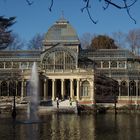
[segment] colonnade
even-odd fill
[[[17,81],[0,81],[0,96],[12,96],[14,93],[17,97],[18,96],[20,92],[18,90],[19,82]]]
[[[119,90],[118,99],[118,103],[129,104],[139,104],[140,102],[140,81],[137,80],[133,81],[126,80],[126,82],[125,80],[126,84],[125,86],[121,85],[123,84],[121,83],[125,81],[119,81],[121,80],[118,81],[119,85]],[[125,89],[123,92],[123,88]],[[125,94],[124,92],[125,90]]]
[[[53,79],[43,78],[45,79],[41,79],[42,83],[41,89],[42,87],[41,95],[44,100],[50,99],[55,100],[60,94],[62,99],[65,99],[65,97],[77,100],[79,101],[83,97],[82,94],[83,90],[82,83],[83,83],[81,79],[55,79],[51,78]],[[128,80],[124,81],[118,80],[119,86],[118,100],[124,100],[122,99],[129,100],[138,100],[140,96],[140,82],[139,80],[131,81]],[[23,79],[20,81],[13,81],[15,82],[15,86],[9,84],[11,84],[11,81],[0,81],[0,96],[13,96],[12,92],[17,96],[19,96],[22,98],[27,96],[28,82],[27,80]],[[93,83],[91,83],[90,86],[92,87],[90,87],[89,99],[94,100],[94,85],[93,88],[91,84],[95,84]],[[69,81],[69,93],[66,93],[66,84],[68,84]],[[51,86],[49,87],[48,85],[50,84],[48,81],[51,81]],[[56,82],[59,80],[59,86],[57,86],[58,83]],[[126,85],[124,86],[122,82],[125,82]],[[126,88],[125,89],[123,92],[122,88]],[[10,90],[14,88],[14,91],[12,91]],[[58,89],[60,93],[58,94]],[[65,81],[68,80],[68,82]],[[52,87],[51,88],[51,89],[48,88]],[[50,92],[51,90],[51,94]],[[49,97],[50,96],[52,97]]]
[[[16,86],[11,85],[12,86],[10,90],[10,82],[11,81],[0,81],[0,96],[12,96],[14,95],[10,95],[11,89],[15,89],[13,91],[16,96],[20,96],[22,98],[26,96],[28,91],[27,91],[29,87],[28,86],[28,80],[23,79],[22,81],[14,81],[15,85]],[[48,88],[49,88],[48,84],[48,80],[51,80],[52,87],[51,91],[52,91],[51,95],[51,99],[54,100],[58,96],[56,92],[56,80],[59,80],[57,79],[49,79],[45,78],[44,80],[43,78],[43,99],[46,100],[48,99]],[[71,99],[74,99],[75,98],[74,91],[74,79],[70,79],[70,87],[69,91],[70,95],[69,95]],[[59,79],[61,82],[61,88],[60,86],[61,90],[59,91],[61,91],[61,95],[62,99],[64,99],[66,94],[65,89],[65,79]],[[78,78],[76,81],[77,88],[76,89],[76,99],[79,100],[80,98],[80,81]],[[18,91],[18,83],[20,83],[20,91]],[[12,85],[12,82],[11,83]]]
[[[61,90],[60,89],[61,93],[61,98],[64,99],[67,94],[66,93],[65,87],[66,89],[65,83],[66,85],[65,80],[67,79],[59,79],[61,82],[61,88],[60,86]],[[57,92],[56,89],[56,80],[59,80],[57,79],[51,79],[52,83],[52,100],[56,100],[54,99],[59,95],[55,92]],[[48,99],[48,80],[50,80],[45,78],[44,81],[44,86],[43,90],[44,88],[43,94],[44,92],[43,96],[44,100]],[[70,92],[69,93],[71,94],[69,95],[71,99],[74,99],[75,98],[74,91],[74,79],[69,79],[70,81],[70,90],[69,88]],[[76,92],[76,100],[79,100],[80,98],[80,80],[78,79],[76,79],[76,87],[77,85]]]
[[[140,81],[137,80],[133,81],[125,80],[127,81],[119,81],[121,80],[118,81],[119,87],[119,95],[117,96],[124,96],[122,92],[121,93],[121,88],[125,87],[126,89],[127,87],[127,91],[125,93],[126,96],[133,96],[131,95],[136,96],[140,96]],[[126,85],[122,85],[122,82],[125,82]]]

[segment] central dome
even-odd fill
[[[58,43],[62,43],[60,42],[67,43],[74,43],[78,44],[77,43],[79,44],[79,39],[77,35],[77,34],[73,28],[69,23],[68,21],[63,18],[59,19],[53,26],[52,25],[46,34],[44,42],[45,44],[52,43],[50,44]]]

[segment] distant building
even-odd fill
[[[131,52],[127,50],[122,49],[118,49],[112,50],[113,49],[97,50],[82,50],[80,46],[80,41],[75,31],[71,25],[65,19],[61,18],[49,29],[45,36],[43,44],[43,50],[39,51],[0,51],[0,97],[8,97],[13,96],[14,92],[20,99],[26,97],[29,89],[29,82],[31,73],[31,69],[34,62],[36,62],[38,67],[40,93],[39,91],[40,99],[45,100],[50,99],[55,100],[57,97],[61,99],[68,99],[77,100],[84,104],[94,104],[97,102],[112,102],[116,99],[118,104],[129,104],[131,103],[136,104],[140,103],[139,97],[140,93],[140,83],[139,68],[140,66],[139,61],[140,59]]]

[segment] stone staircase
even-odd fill
[[[76,106],[76,102],[74,101],[64,100],[60,101],[62,100],[59,100],[59,108],[75,108]],[[57,107],[57,102],[55,100],[53,103],[53,106]]]

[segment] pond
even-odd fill
[[[139,140],[140,138],[140,115],[128,114],[117,114],[116,118],[115,115],[110,113],[108,114],[101,114],[93,115],[83,114],[79,115],[75,114],[54,114],[40,115],[38,121],[28,121],[23,117],[25,116],[18,116],[16,121],[14,123],[13,121],[10,117],[6,117],[0,116],[0,140]]]

